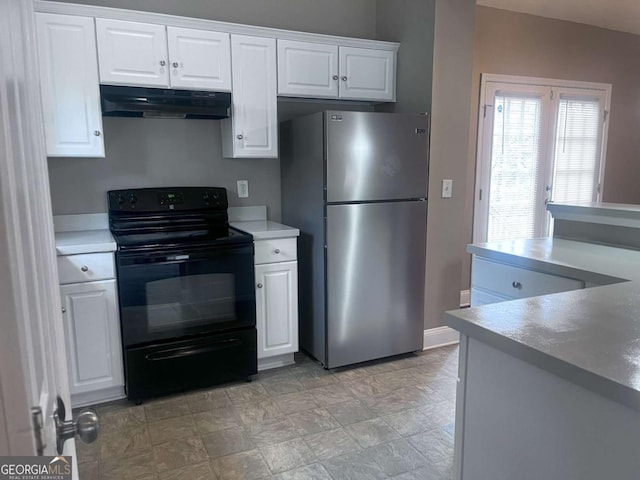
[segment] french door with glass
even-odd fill
[[[479,117],[477,167],[474,218],[474,242],[481,242],[547,236],[553,227],[546,209],[547,202],[589,202],[600,200],[603,172],[610,85],[491,75],[483,75]]]

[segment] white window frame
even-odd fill
[[[575,81],[556,79],[482,73],[478,109],[478,115],[476,153],[476,165],[474,195],[473,228],[473,243],[481,243],[486,241],[488,218],[488,204],[480,202],[489,199],[488,191],[484,191],[490,174],[490,170],[483,160],[485,153],[482,148],[491,148],[491,140],[486,138],[489,129],[485,129],[485,111],[487,87],[487,83],[513,84],[520,87],[531,86],[551,88],[558,95],[566,89],[590,91],[603,99],[604,113],[600,162],[597,182],[599,186],[597,193],[597,200],[602,201],[609,123],[612,85],[605,83]],[[545,136],[549,139],[544,146],[545,152],[553,158],[555,146],[555,131],[557,123],[557,109],[553,108],[549,122],[543,121],[544,127],[550,131]],[[548,166],[549,175],[553,175],[552,166]]]

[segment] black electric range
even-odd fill
[[[226,189],[212,187],[185,187],[181,188],[152,188],[110,191],[108,195],[110,229],[118,245],[116,256],[121,332],[124,350],[126,390],[128,398],[137,402],[150,397],[207,386],[239,378],[247,379],[257,372],[257,353],[253,245],[252,236],[236,230],[228,226]]]

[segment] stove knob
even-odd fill
[[[117,197],[117,203],[120,205],[124,204],[125,200],[123,196],[120,193]]]
[[[130,197],[130,202],[131,204],[135,204],[137,201],[137,197],[133,194],[131,194]]]
[[[219,197],[219,193],[215,192],[213,194],[213,198],[216,199],[220,198]]]

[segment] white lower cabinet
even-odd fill
[[[256,316],[258,369],[262,370],[294,363],[294,353],[298,351],[298,272],[296,238],[280,238],[255,240],[255,276]]]
[[[297,274],[297,262],[284,262],[256,266],[255,270],[256,284],[256,310],[258,341],[258,358],[264,358],[298,351],[298,315]]]
[[[115,279],[108,280],[68,284],[60,286],[66,340],[69,380],[72,406],[79,406],[116,399],[124,396],[123,364]]]
[[[474,255],[472,265],[471,294],[471,307],[517,299],[526,298],[580,289],[585,288],[585,282],[581,280],[532,270],[500,262]]]

